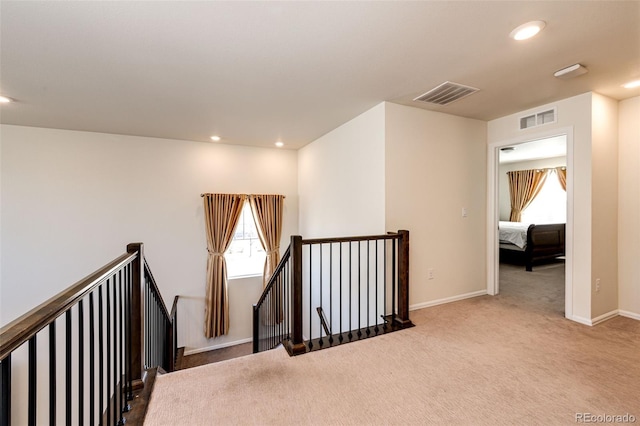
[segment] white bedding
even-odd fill
[[[527,232],[529,225],[528,223],[515,222],[499,221],[499,239],[502,243],[502,241],[511,243],[522,249],[526,246],[527,240]]]

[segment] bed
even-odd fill
[[[565,224],[546,224],[540,225],[515,222],[509,222],[499,221],[499,237],[501,258],[521,258],[524,262],[526,271],[532,271],[533,263],[538,261],[557,258],[565,255]]]

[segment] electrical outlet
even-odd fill
[[[433,280],[434,278],[434,270],[433,268],[429,268],[428,271],[428,277],[427,275],[428,280]]]
[[[600,278],[596,278],[595,281],[595,291],[596,293],[600,291],[600,285],[601,281]]]

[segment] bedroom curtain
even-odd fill
[[[566,167],[556,167],[555,171],[556,170],[559,181],[563,189],[566,191]]]
[[[205,317],[204,331],[207,338],[217,337],[228,333],[229,327],[229,311],[226,264],[224,253],[227,249],[233,237],[234,231],[238,223],[246,195],[230,194],[204,194],[204,212],[208,255],[207,259]]]
[[[530,204],[540,191],[546,179],[548,172],[547,170],[521,170],[508,172],[511,208],[510,222],[521,222],[522,211]]]
[[[266,253],[266,256],[263,273],[263,288],[265,287],[278,264],[280,259],[279,253],[282,230],[283,209],[284,203],[284,196],[280,195],[250,195],[249,200],[252,211],[257,227],[259,239]]]

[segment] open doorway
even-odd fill
[[[488,278],[487,293],[493,295],[500,293],[503,286],[506,294],[522,298],[522,302],[532,307],[538,306],[571,319],[573,298],[572,293],[572,191],[573,185],[572,154],[573,150],[572,129],[568,128],[538,135],[489,145],[488,170],[489,195],[488,200]],[[529,266],[524,247],[520,247],[520,253],[505,246],[499,231],[500,225],[514,222],[522,228],[520,246],[526,246],[530,224],[540,224],[538,231],[558,231],[562,228],[564,253],[558,252],[558,246],[547,252],[537,252]],[[521,215],[512,216],[508,173],[520,170],[536,170],[544,174],[545,181],[537,195],[523,210]],[[560,182],[558,173],[562,173],[564,182]],[[543,247],[532,243],[530,247]]]
[[[501,295],[512,303],[531,310],[548,312],[553,315],[564,315],[565,305],[565,250],[567,207],[566,181],[567,151],[566,134],[548,138],[501,147],[498,154],[498,195],[499,217],[498,225],[499,241],[498,283]]]

